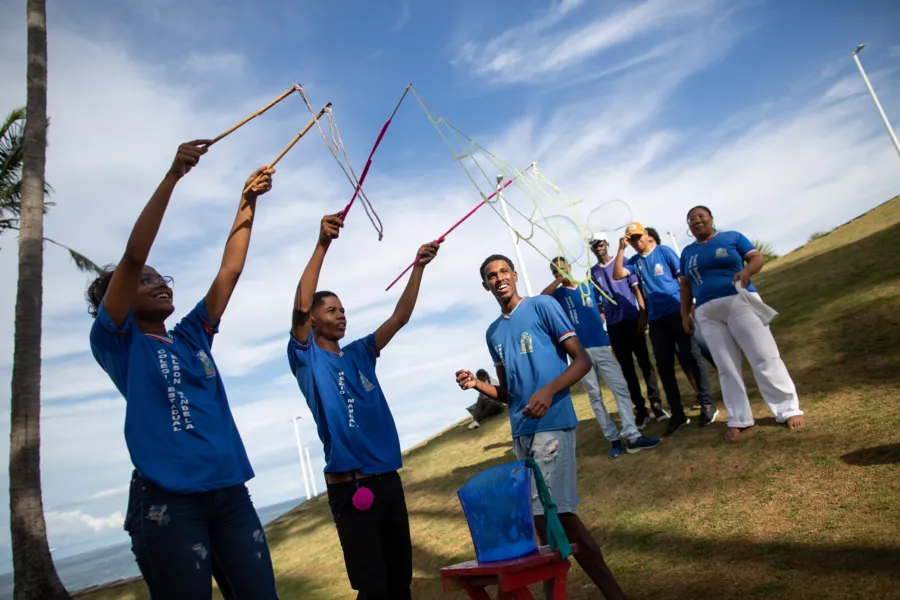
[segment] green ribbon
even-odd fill
[[[559,552],[563,560],[567,560],[572,554],[572,550],[559,517],[557,505],[553,501],[549,490],[543,477],[542,472],[533,458],[528,457],[525,465],[533,471],[539,498],[544,510],[544,517],[548,542],[550,549]]]

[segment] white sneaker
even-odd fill
[[[479,428],[480,426],[479,422],[473,420],[468,427],[469,430],[473,430]]]

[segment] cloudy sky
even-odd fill
[[[51,120],[47,176],[55,191],[45,233],[104,263],[117,261],[134,220],[183,141],[215,135],[296,83],[302,83],[316,107],[330,100],[351,160],[359,170],[374,138],[408,81],[446,118],[506,162],[524,166],[536,159],[547,177],[588,208],[616,198],[626,200],[635,217],[686,242],[684,214],[695,203],[711,206],[720,227],[738,229],[785,252],[900,192],[900,164],[849,54],[859,42],[868,44],[861,57],[889,115],[900,125],[900,6],[895,2],[668,0],[464,1],[425,5],[407,0],[329,3],[282,0],[95,0],[75,3],[49,0],[49,111]],[[260,202],[248,265],[221,326],[214,353],[257,476],[249,484],[258,507],[298,497],[302,488],[289,418],[300,414],[322,490],[322,450],[284,354],[293,289],[314,245],[319,218],[347,203],[349,186],[320,138],[311,134],[279,164],[273,191]],[[86,281],[63,251],[48,246],[45,256],[42,481],[51,541],[61,555],[128,540],[121,523],[131,467],[123,438],[124,402],[89,353]],[[340,294],[349,313],[348,340],[368,334],[388,315],[403,288],[383,289],[413,257],[418,245],[438,236],[480,198],[414,100],[405,102],[378,153],[366,188],[385,225],[381,242],[357,207],[327,259],[321,285]],[[463,417],[474,396],[455,389],[453,370],[490,366],[482,332],[499,310],[479,285],[477,267],[486,254],[513,251],[504,223],[485,209],[450,236],[426,275],[414,319],[383,354],[378,372],[406,448]],[[215,147],[177,189],[149,262],[176,279],[174,324],[204,293],[215,273],[244,177],[273,157],[309,118],[303,103],[294,96]],[[25,15],[22,1],[0,5],[0,111],[24,104]],[[5,382],[11,370],[16,239],[8,235],[0,242],[0,373]],[[524,258],[535,287],[544,284],[549,269],[527,246]],[[7,439],[9,387],[0,387],[0,438]],[[6,538],[0,544],[0,562],[9,555]]]

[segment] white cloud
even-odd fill
[[[77,530],[86,528],[93,532],[100,532],[107,529],[119,528],[123,526],[124,516],[119,510],[102,517],[96,517],[79,510],[73,510],[64,512],[52,511],[48,511],[45,516],[47,521],[50,525],[64,532],[68,530]]]
[[[699,29],[701,17],[708,17],[721,3],[714,0],[644,0],[610,14],[597,15],[593,18],[581,19],[574,25],[564,18],[575,9],[580,2],[564,2],[523,25],[512,27],[485,42],[468,41],[456,61],[471,66],[475,73],[496,83],[530,82],[539,83],[570,76],[570,70],[580,66],[604,51],[624,45],[665,28],[681,27],[685,30]],[[623,59],[614,56],[599,70],[606,70]]]
[[[88,496],[86,500],[88,501],[99,500],[112,497],[118,497],[128,493],[130,486],[126,485],[99,491]]]
[[[399,0],[400,8],[400,13],[395,23],[392,28],[393,31],[399,31],[405,27],[411,18],[411,11],[410,0]]]

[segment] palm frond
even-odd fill
[[[55,245],[69,252],[70,256],[75,264],[77,269],[84,273],[99,275],[105,272],[101,267],[87,257],[64,244],[58,242],[50,238],[44,237],[44,241]],[[19,230],[18,224],[8,226],[9,229]],[[2,224],[3,220],[0,220],[0,224]]]
[[[778,254],[771,245],[762,241],[758,239],[754,239],[752,242],[753,246],[761,253],[767,262],[769,262],[779,258]]]
[[[5,138],[9,130],[16,126],[21,127],[21,122],[25,120],[26,111],[25,107],[19,107],[21,108],[14,109],[9,113],[4,121],[2,126],[0,126],[0,138]]]
[[[78,270],[84,273],[94,274],[98,275],[103,273],[102,268],[82,254],[67,246],[52,239],[45,237],[44,241],[49,242],[68,251]]]
[[[70,248],[67,248],[71,257],[75,264],[77,269],[83,273],[98,275],[103,274],[103,269],[98,265],[85,256]]]
[[[6,229],[17,229],[21,207],[22,163],[24,156],[24,140],[25,108],[18,108],[10,112],[0,127],[0,234]],[[52,187],[45,181],[44,195],[45,199],[43,210],[45,215],[54,203],[46,200],[52,192]]]

